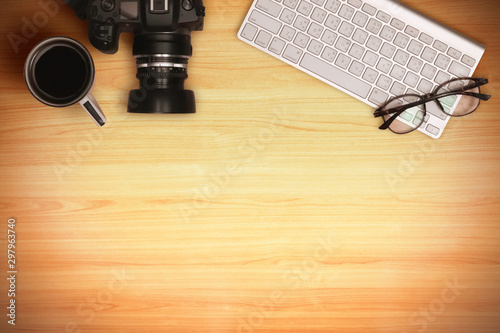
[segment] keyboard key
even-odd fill
[[[419,30],[409,25],[408,25],[405,30],[405,34],[406,33],[412,37],[416,38],[417,36],[418,38]]]
[[[380,30],[382,26],[382,23],[372,18],[369,22],[367,26],[366,25],[366,30],[376,35]]]
[[[360,8],[362,4],[362,1],[360,0],[348,0],[348,3],[353,6],[357,8]]]
[[[338,31],[343,35],[347,37],[350,37],[353,32],[355,28],[354,25],[344,21],[341,25]]]
[[[429,121],[430,117],[430,115],[428,114],[426,114],[424,120],[423,124],[421,125],[424,125]]]
[[[284,54],[283,52],[283,57],[293,63],[297,63],[300,59],[301,55],[302,55],[303,51],[298,48],[294,46],[289,44],[286,48]]]
[[[380,47],[382,40],[374,36],[370,36],[366,45],[367,47],[376,52],[377,52]]]
[[[336,0],[328,0],[325,6],[325,10],[326,9],[331,12],[335,14],[338,10],[339,9],[341,4],[340,1]]]
[[[456,101],[457,97],[456,95],[450,95],[452,96],[442,97],[444,98],[439,98],[439,101],[446,106],[449,106],[447,107],[452,108],[454,105]]]
[[[449,69],[449,72],[458,77],[465,77],[469,76],[471,69],[461,64],[456,61],[453,61]]]
[[[411,72],[408,72],[405,78],[404,83],[409,86],[413,88],[417,85],[419,78],[420,77]]]
[[[391,68],[392,66],[392,62],[384,58],[380,58],[376,68],[380,71],[387,74]]]
[[[272,42],[269,48],[270,51],[278,55],[280,55],[286,43],[282,40],[276,37],[275,37]]]
[[[377,106],[380,106],[386,102],[389,96],[388,94],[376,88],[374,88],[368,100]]]
[[[288,41],[291,41],[295,35],[296,31],[296,30],[288,26],[285,26],[282,31],[280,35],[280,37],[281,37]]]
[[[255,41],[255,43],[264,48],[268,48],[267,47],[272,37],[269,33],[263,30],[261,30],[258,35]]]
[[[299,14],[293,26],[298,29],[302,31],[304,31],[306,30],[308,26],[310,21],[306,18],[300,15]]]
[[[335,31],[338,27],[341,21],[341,19],[336,16],[330,14],[327,19],[325,23],[325,25]]]
[[[429,124],[428,126],[427,124],[426,131],[427,131],[432,134],[436,136],[438,135],[440,131],[439,128],[436,127],[431,124]]]
[[[389,22],[391,17],[386,13],[382,11],[380,11],[378,12],[376,17],[380,20],[386,23],[388,23]]]
[[[305,1],[301,1],[301,2],[297,8],[297,11],[307,17],[308,16],[309,16],[312,10],[313,6],[311,3]]]
[[[459,60],[462,54],[461,52],[451,47],[450,47],[447,53],[450,56],[455,59]]]
[[[311,2],[319,6],[323,6],[323,5],[325,1],[326,0],[311,0]],[[277,0],[278,2],[281,0]]]
[[[380,88],[384,90],[388,90],[391,84],[392,84],[392,80],[390,78],[383,75],[381,75],[377,81],[376,85]]]
[[[253,40],[257,33],[258,30],[259,29],[251,24],[247,23],[241,34],[241,36],[251,41],[253,41]]]
[[[415,57],[412,57],[409,62],[407,66],[409,69],[417,73],[419,73],[421,68],[422,68],[424,62],[420,59]]]
[[[324,42],[329,45],[333,45],[333,44],[337,37],[337,34],[327,29],[324,33],[321,39]]]
[[[420,109],[415,116],[415,118],[413,122],[414,125],[422,125],[423,123],[424,114],[422,110],[421,112],[420,106],[419,109]]]
[[[349,72],[357,76],[360,76],[362,73],[365,67],[365,66],[357,61],[354,60],[351,65],[349,69]]]
[[[362,98],[366,98],[372,86],[363,81],[313,56],[306,54],[301,61],[300,66],[309,71],[336,85],[341,87],[350,92]]]
[[[347,69],[351,60],[351,58],[343,54],[339,54],[336,61],[335,62],[336,65],[344,69]]]
[[[323,23],[324,19],[325,20],[327,13],[327,12],[319,8],[315,8],[311,16],[311,19],[319,23]]]
[[[413,118],[413,114],[408,111],[403,111],[405,112],[401,113],[399,117],[402,119],[407,121],[407,122],[411,123],[411,122]]]
[[[337,53],[337,51],[329,47],[326,47],[323,52],[321,56],[324,59],[330,62],[333,62]]]
[[[433,42],[434,38],[424,33],[421,33],[420,38],[419,36],[419,40],[429,45]]]
[[[361,12],[357,12],[354,17],[352,21],[352,22],[358,26],[363,27],[364,27],[366,23],[368,20],[368,16],[365,14]]]
[[[347,20],[350,20],[353,16],[355,9],[347,5],[343,5],[340,10],[338,15]]]
[[[313,22],[310,26],[307,33],[315,38],[319,38],[320,37],[323,30],[323,27],[318,24]]]
[[[368,4],[364,4],[362,10],[364,12],[372,16],[375,15],[375,14],[377,10],[376,8]]]
[[[441,84],[449,80],[450,80],[451,76],[448,74],[441,71],[439,71],[434,81],[435,82],[438,84]]]
[[[250,16],[249,21],[260,27],[269,31],[275,34],[277,34],[279,31],[282,25],[279,21],[277,21],[262,13],[256,10],[254,10]]]
[[[286,8],[285,8],[282,13],[280,17],[280,20],[288,24],[291,24],[296,15],[295,12],[292,11]]]
[[[394,82],[394,83],[390,91],[390,93],[396,96],[403,95],[405,90],[405,86],[402,84],[398,82]]]
[[[318,55],[320,54],[323,47],[323,44],[321,43],[316,40],[312,40],[310,44],[309,43],[308,51],[316,55]]]
[[[437,68],[434,67],[429,64],[425,64],[421,72],[422,75],[427,78],[432,80],[434,77],[437,71]]]
[[[403,30],[404,26],[405,28],[405,23],[402,21],[395,18],[391,21],[391,26],[392,26],[399,30]]]
[[[371,83],[374,83],[376,80],[378,76],[378,72],[374,70],[371,68],[367,68],[363,76],[363,79]]]
[[[390,42],[393,39],[396,32],[396,30],[388,26],[384,26],[384,27],[380,33],[380,37]]]
[[[450,63],[451,59],[442,54],[439,54],[435,62],[435,65],[442,69],[446,70],[448,67]]]
[[[394,58],[394,60],[398,63],[403,66],[405,66],[408,60],[410,55],[407,53],[401,50],[398,50]]]
[[[419,57],[421,50],[422,52],[423,44],[415,40],[412,40],[409,45],[407,49],[409,52]]]
[[[437,55],[437,51],[428,47],[427,46],[421,56],[422,58],[428,62],[433,63]]]
[[[269,0],[258,0],[258,1],[255,7],[263,11],[272,16],[276,17],[280,14],[282,7],[277,2]]]
[[[426,104],[426,109],[427,113],[429,113],[437,117],[442,120],[444,120],[448,117],[441,109],[437,103],[440,103],[437,101],[432,101],[427,103]]]
[[[476,60],[471,57],[467,55],[464,55],[462,58],[462,62],[467,65],[471,67],[475,65],[476,61]]]
[[[364,44],[368,36],[368,33],[365,31],[358,28],[355,32],[352,38],[353,38],[353,40],[361,44],[362,45]]]
[[[379,57],[378,55],[370,51],[367,51],[363,59],[363,62],[368,65],[374,67]]]
[[[444,53],[447,50],[448,46],[444,43],[438,40],[437,39],[434,43],[434,48],[435,48],[439,51]]]
[[[405,49],[410,39],[407,35],[400,33],[399,32],[394,41],[394,43],[395,45],[403,49]]]
[[[357,44],[353,44],[349,52],[349,55],[358,60],[363,56],[365,49],[361,46]]]
[[[423,78],[417,88],[417,90],[425,94],[429,93],[431,90],[433,86],[434,85],[430,82],[424,79]]]
[[[335,43],[335,48],[343,52],[347,52],[348,49],[351,43],[351,41],[341,36],[337,39],[336,45]]]
[[[284,0],[283,3],[286,6],[292,9],[296,9],[295,8],[297,5],[299,1],[300,0]]]
[[[310,39],[311,38],[304,34],[299,32],[295,38],[293,43],[298,46],[302,48],[306,48],[305,47],[308,43]]]
[[[394,54],[395,50],[396,52],[396,47],[388,43],[384,43],[381,49],[380,48],[380,53],[386,57],[390,59],[391,59]]]
[[[406,94],[418,95],[418,96],[422,95],[420,93],[412,89],[407,89]],[[408,102],[412,102],[416,101],[416,97],[411,97],[411,96],[407,98],[405,98]]]
[[[390,73],[390,76],[397,80],[401,81],[406,73],[406,71],[404,68],[397,65],[394,65]]]

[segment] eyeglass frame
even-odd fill
[[[416,106],[423,105],[423,118],[424,120],[427,113],[425,105],[429,102],[436,101],[442,112],[451,117],[460,117],[468,115],[477,110],[481,101],[488,101],[491,97],[491,95],[481,94],[480,87],[485,85],[488,83],[488,79],[467,77],[462,77],[449,80],[439,85],[430,93],[422,95],[412,94],[406,94],[393,97],[387,101],[374,112],[374,117],[381,117],[395,113],[394,115],[383,123],[379,128],[382,130],[390,129],[390,125],[406,110]],[[448,114],[439,100],[441,98],[453,95],[466,95],[475,97],[479,99],[479,103],[475,109],[465,114],[459,115]],[[438,90],[455,81],[459,81],[461,80],[467,80],[474,81],[474,83],[455,90],[448,91],[441,94],[437,94]],[[395,100],[403,98],[408,96],[419,97],[418,101],[384,110],[384,108]],[[425,122],[423,121],[420,125],[408,132],[402,133],[392,132],[396,134],[408,134],[418,129]],[[479,88],[479,93],[470,92],[467,91],[475,88]]]

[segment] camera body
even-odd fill
[[[133,53],[137,63],[137,77],[140,82],[140,89],[131,91],[129,99],[128,111],[134,113],[196,113],[194,93],[190,91],[184,90],[184,83],[188,76],[187,71],[188,59],[192,56],[191,31],[202,31],[204,26],[205,8],[201,0],[65,0],[73,8],[80,19],[88,18],[88,26],[89,38],[92,45],[104,53],[113,54],[117,52],[119,47],[119,37],[121,33],[134,33]]]

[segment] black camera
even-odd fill
[[[203,31],[205,11],[202,0],[65,0],[76,12],[77,16],[81,19],[88,18],[89,37],[91,44],[104,53],[113,54],[118,51],[119,36],[122,32],[134,33],[133,53],[137,63],[137,77],[140,82],[140,89],[131,91],[129,97],[128,112],[135,113],[196,113],[194,92],[184,89],[184,84],[187,77],[188,59],[192,56],[191,31]]]

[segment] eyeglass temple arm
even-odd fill
[[[403,109],[405,110],[400,110],[394,113],[394,115],[385,122],[379,127],[380,130],[384,130],[388,129],[393,122],[407,109]]]
[[[493,96],[480,93],[477,93],[465,91],[450,91],[445,93],[444,93],[427,98],[429,99],[425,99],[426,103],[431,101],[440,99],[441,98],[450,96],[455,95],[465,95],[475,97],[484,101],[487,101]]]
[[[483,101],[487,101],[493,96],[479,93],[465,92],[460,94],[465,95],[466,95],[475,97]]]

